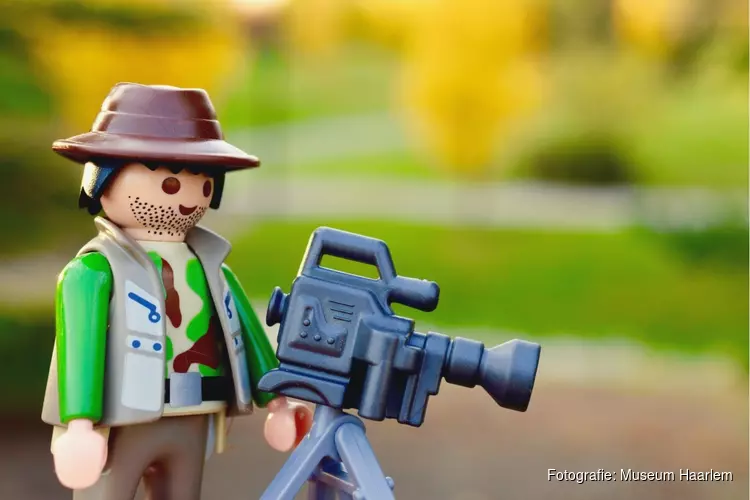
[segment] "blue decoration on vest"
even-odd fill
[[[133,292],[128,293],[129,298],[149,310],[148,318],[151,323],[157,323],[160,321],[161,317],[157,310],[157,306],[149,301],[140,296]]]
[[[233,315],[233,314],[229,306],[231,299],[231,293],[229,292],[228,291],[224,299],[225,308],[229,319],[232,319]]]

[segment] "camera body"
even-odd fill
[[[311,237],[300,271],[287,296],[278,286],[271,296],[266,319],[268,326],[280,323],[277,354],[281,366],[269,372],[260,380],[259,389],[338,409],[357,409],[360,417],[372,420],[397,419],[399,423],[415,426],[423,424],[428,397],[437,394],[441,380],[466,387],[482,386],[500,406],[519,411],[526,411],[533,388],[541,348],[538,344],[514,340],[488,350],[479,342],[430,332],[426,334],[415,332],[413,320],[395,315],[390,306],[397,303],[428,312],[436,309],[439,298],[439,287],[435,282],[397,276],[388,246],[381,240],[324,227],[316,230]],[[320,265],[324,254],[373,265],[378,269],[380,279],[372,279],[326,268]]]

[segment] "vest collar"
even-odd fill
[[[231,244],[225,239],[214,232],[202,226],[196,226],[187,232],[185,241],[198,257],[204,265],[213,265],[220,266],[225,260],[231,249]],[[115,224],[104,217],[96,217],[94,223],[99,233],[114,241],[134,259],[144,265],[150,265],[150,260],[146,253],[138,243]]]

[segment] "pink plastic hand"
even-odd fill
[[[52,449],[56,474],[61,484],[69,489],[85,489],[96,483],[101,475],[107,459],[107,440],[100,434],[94,430],[92,422],[84,419],[78,419],[69,422],[66,432],[57,438],[53,444]]]
[[[264,429],[265,438],[270,446],[278,451],[285,452],[290,450],[298,445],[309,431],[312,423],[312,411],[306,405],[288,402],[285,397],[277,397],[268,404],[269,414]]]

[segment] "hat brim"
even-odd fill
[[[187,163],[234,170],[257,167],[261,164],[257,158],[222,140],[187,140],[163,139],[109,134],[96,132],[89,132],[66,139],[55,141],[52,147],[53,151],[69,159],[79,163],[85,163],[97,158],[108,158],[138,161],[152,161],[170,163]]]

